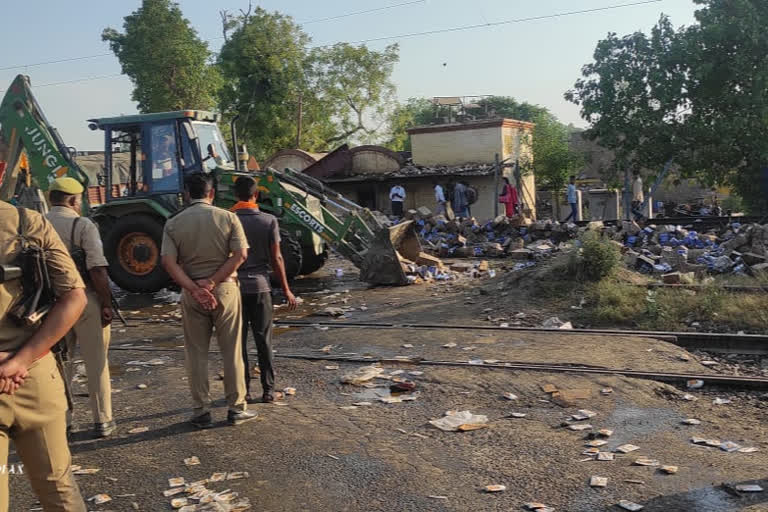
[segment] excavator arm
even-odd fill
[[[317,179],[290,169],[279,171],[268,169],[260,180],[260,200],[269,199],[273,205],[281,208],[284,216],[312,231],[329,243],[336,251],[349,260],[361,270],[361,280],[374,284],[403,285],[408,284],[401,260],[417,260],[422,248],[410,221],[388,228],[374,214],[327,187]],[[318,215],[305,206],[308,195],[320,200],[320,211]]]
[[[46,191],[52,181],[59,177],[70,176],[81,182],[87,190],[88,184],[88,177],[77,165],[69,148],[65,145],[57,131],[48,121],[32,93],[28,76],[18,75],[14,80],[0,103],[0,200],[13,201],[31,208],[40,209],[41,193]],[[84,211],[88,211],[87,194],[83,202]]]

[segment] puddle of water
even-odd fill
[[[615,431],[614,435],[610,438],[610,448],[629,442],[638,441],[637,439],[651,434],[674,429],[684,418],[680,414],[673,410],[665,408],[647,408],[631,406],[619,401],[610,416],[606,418],[604,424]]]
[[[699,512],[722,512],[739,510],[741,507],[736,505],[728,494],[721,488],[706,487],[706,488],[695,489],[681,495],[670,504],[680,508],[680,510],[689,510]]]

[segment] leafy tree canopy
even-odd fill
[[[753,207],[765,208],[766,192],[763,186],[763,169],[768,162],[768,35],[764,28],[768,19],[768,3],[760,0],[693,0],[702,7],[696,11],[697,24],[688,27],[674,28],[668,17],[663,16],[648,36],[639,32],[622,37],[612,34],[597,44],[593,62],[584,66],[582,76],[565,98],[581,106],[581,116],[591,124],[587,136],[615,152],[617,169],[659,169],[672,157],[682,177],[694,177],[704,184],[730,184]]]
[[[215,93],[220,84],[217,70],[208,64],[210,53],[206,42],[202,41],[190,24],[183,16],[178,4],[169,0],[143,0],[141,7],[125,18],[122,33],[112,28],[106,28],[102,34],[102,39],[108,42],[111,49],[120,61],[123,71],[134,83],[132,99],[138,103],[138,110],[143,113],[188,109],[212,109],[216,104]]]

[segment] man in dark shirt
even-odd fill
[[[283,258],[280,249],[280,239],[278,223],[274,216],[260,211],[256,202],[258,193],[256,181],[252,177],[244,176],[237,179],[234,188],[234,192],[239,201],[232,208],[242,223],[249,245],[247,261],[237,270],[242,296],[243,318],[242,352],[246,370],[245,375],[248,401],[252,401],[250,394],[250,369],[248,359],[247,338],[248,328],[250,324],[257,349],[261,382],[263,390],[262,402],[274,402],[274,382],[273,355],[271,344],[273,309],[271,295],[270,271],[274,270],[287,301],[289,309],[295,309],[297,302],[289,287]]]

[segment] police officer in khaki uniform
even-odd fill
[[[19,279],[0,284],[0,466],[7,463],[9,444],[11,438],[44,511],[85,512],[86,508],[70,468],[71,459],[66,436],[66,418],[67,402],[63,383],[50,348],[63,337],[80,316],[86,304],[83,282],[70,256],[52,226],[38,213],[26,210],[26,239],[46,250],[47,266],[52,286],[58,298],[51,310],[40,325],[20,326],[8,314],[12,306],[22,297],[22,283]],[[21,249],[18,233],[20,216],[16,208],[4,202],[0,202],[0,264],[13,265]],[[8,512],[9,506],[8,472],[0,470],[0,512]]]
[[[182,310],[187,372],[194,408],[191,423],[198,428],[212,427],[208,369],[208,354],[212,331],[215,325],[218,344],[223,358],[225,394],[229,410],[227,419],[230,424],[236,425],[256,418],[256,414],[246,410],[244,367],[241,351],[241,300],[236,270],[246,260],[248,245],[242,226],[235,214],[211,205],[214,195],[211,175],[195,173],[185,176],[185,191],[191,204],[187,208],[167,221],[165,225],[161,252],[163,267],[183,290],[181,302]]]
[[[84,187],[75,179],[69,177],[57,178],[51,185],[49,196],[52,207],[47,217],[71,254],[78,248],[84,253],[84,260],[76,263],[85,282],[88,303],[80,319],[65,338],[70,362],[67,366],[67,378],[71,381],[73,374],[75,346],[79,345],[86,369],[90,404],[94,425],[94,436],[107,437],[115,431],[115,425],[112,414],[110,372],[108,362],[108,351],[111,333],[110,323],[113,317],[112,300],[107,271],[108,264],[103,252],[103,248],[98,228],[90,219],[80,217]]]

